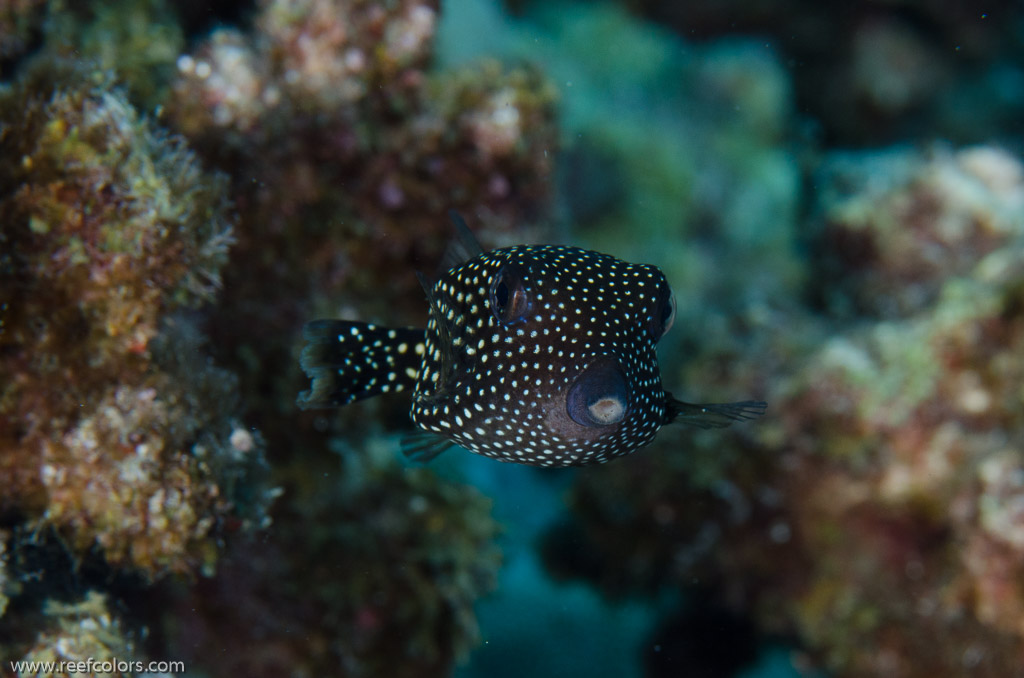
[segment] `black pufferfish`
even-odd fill
[[[297,398],[300,408],[334,407],[383,393],[413,389],[411,418],[427,434],[407,440],[403,447],[410,456],[426,461],[453,444],[502,461],[549,467],[581,466],[627,455],[649,444],[662,427],[675,421],[703,428],[722,427],[763,414],[766,404],[755,400],[723,404],[687,404],[663,389],[655,347],[675,319],[675,299],[664,275],[656,266],[626,262],[611,256],[569,246],[521,245],[484,252],[458,215],[452,214],[459,235],[446,256],[447,270],[432,284],[420,276],[430,305],[427,329],[389,328],[358,322],[321,319],[307,324],[301,364],[313,384]]]

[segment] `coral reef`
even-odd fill
[[[903,151],[894,151],[866,159],[860,154],[834,154],[816,172],[815,182],[829,193],[821,197],[824,212],[813,217],[817,224],[815,278],[823,283],[817,291],[828,298],[819,300],[833,314],[853,313],[890,318],[906,316],[933,305],[949,276],[965,276],[985,255],[1024,235],[1020,217],[1024,202],[1020,164],[1007,152],[988,147],[974,147],[954,153],[938,147],[924,163]]]
[[[570,479],[569,512],[542,544],[546,565],[558,577],[583,577],[612,599],[648,596],[630,609],[630,640],[655,630],[643,649],[650,674],[740,671],[768,633],[797,648],[800,666],[838,676],[1013,676],[1024,663],[1024,460],[1020,452],[1024,334],[1024,171],[1020,162],[1022,12],[1014,3],[877,3],[840,9],[821,3],[522,3],[514,20],[487,0],[256,0],[252,2],[14,0],[0,7],[0,546],[0,660],[163,656],[212,675],[447,675],[481,639],[473,604],[494,587],[501,559],[489,500],[444,475],[488,476],[509,501],[510,533],[541,529]],[[450,234],[446,211],[462,211],[486,246],[559,239],[663,267],[680,301],[677,328],[661,345],[666,386],[725,400],[739,392],[770,401],[769,418],[728,432],[667,431],[641,456],[568,476],[509,476],[507,468],[480,473],[462,456],[441,460],[442,470],[401,468],[392,457],[409,412],[405,398],[355,405],[336,415],[294,412],[302,322],[321,316],[421,324],[426,307],[414,271],[432,274]],[[574,617],[603,615],[589,590],[573,599],[531,565],[527,594],[492,629],[488,653],[515,630],[513,649],[496,649],[486,673],[526,646],[552,654],[548,667],[578,665],[573,628],[615,633],[614,614],[574,627]],[[995,146],[836,152],[832,146],[944,138],[956,143],[999,140]],[[532,645],[550,608],[566,633]],[[534,543],[521,537],[509,554],[532,562]],[[606,666],[641,666],[620,651]],[[661,28],[638,22],[637,12],[664,20]],[[721,626],[731,641],[713,657]]]
[[[834,284],[832,292],[858,301],[884,291],[902,318],[862,324],[827,340],[793,376],[780,396],[782,433],[795,464],[785,481],[796,532],[814,561],[793,612],[808,642],[823,649],[827,664],[850,674],[884,672],[896,676],[955,675],[966,668],[978,675],[1010,675],[1024,656],[1024,609],[1016,582],[1024,573],[1024,553],[1015,535],[1019,479],[1024,473],[1024,461],[1013,443],[1021,429],[1020,354],[1024,333],[1021,313],[1021,226],[1024,222],[1024,168],[1018,160],[994,148],[972,148],[928,158],[913,158],[910,179],[876,195],[867,214],[885,215],[884,236],[873,240],[879,254]],[[826,219],[825,233],[841,232],[850,222]],[[845,213],[843,201],[826,204],[824,214]],[[941,635],[948,641],[936,648],[930,639]],[[869,655],[855,649],[870,645],[877,649]]]
[[[269,495],[254,489],[265,475],[261,438],[231,416],[238,410],[237,381],[231,374],[194,357],[203,351],[191,328],[167,322],[153,349],[155,372],[133,385],[119,384],[102,393],[91,406],[79,411],[77,421],[61,434],[44,440],[38,461],[48,504],[42,520],[67,530],[69,543],[83,551],[96,544],[111,563],[128,563],[153,573],[212,571],[219,551],[217,537],[225,522],[240,520],[249,528],[262,526]]]
[[[338,231],[329,243],[365,257],[363,264],[383,256],[406,263],[413,243],[422,251],[439,253],[447,235],[446,209],[455,208],[492,213],[491,219],[506,227],[543,202],[553,143],[552,90],[529,68],[507,69],[490,62],[462,72],[427,74],[437,9],[432,3],[407,1],[389,6],[340,0],[308,0],[293,7],[293,3],[262,1],[249,34],[232,28],[216,31],[191,54],[178,59],[179,77],[163,117],[214,160],[242,162],[248,171],[239,204],[253,203],[254,214],[242,210],[242,247],[246,237],[306,234],[312,246],[322,246],[326,226]],[[381,233],[365,244],[365,227],[346,218],[350,214],[361,223],[372,223]]]
[[[656,448],[633,464],[604,468],[582,477],[570,496],[577,518],[548,539],[547,557],[555,570],[590,577],[611,594],[655,591],[666,583],[712,590],[732,608],[755,616],[763,629],[796,636],[813,658],[836,676],[885,674],[894,676],[1013,675],[1024,656],[1024,596],[1018,586],[1024,572],[1019,521],[1024,460],[1013,442],[1021,433],[1022,263],[1020,224],[1024,223],[1024,173],[1020,161],[996,147],[976,147],[953,152],[940,148],[927,153],[837,154],[822,164],[815,255],[843,262],[820,290],[828,315],[811,315],[795,307],[747,313],[747,333],[785,324],[791,335],[768,334],[746,345],[753,361],[728,342],[711,343],[683,369],[685,384],[722,380],[767,389],[773,417],[762,426],[734,432],[728,439],[693,437],[686,456]],[[567,533],[585,544],[573,559],[558,549]],[[847,247],[852,232],[866,247]],[[727,331],[734,336],[745,330],[738,324]]]
[[[157,329],[157,319],[167,310],[211,300],[232,239],[222,177],[205,174],[181,141],[152,129],[98,72],[78,70],[70,64],[44,63],[0,99],[0,121],[3,125],[5,163],[0,170],[5,253],[3,273],[11,291],[4,338],[12,345],[31,346],[44,366],[77,347],[88,347],[92,366],[110,364],[126,355],[143,354]],[[81,328],[72,341],[47,325],[59,323]],[[55,74],[65,82],[58,87],[47,81]]]
[[[301,496],[276,516],[275,526],[303,525],[304,529],[274,529],[267,537],[232,550],[213,579],[202,581],[193,592],[180,600],[170,630],[172,653],[217,675],[275,676],[281,673],[402,676],[445,675],[481,640],[472,603],[494,587],[501,557],[494,541],[500,527],[491,516],[490,501],[472,488],[443,480],[427,469],[404,469],[394,464],[394,438],[375,437],[340,448],[342,468],[304,481]],[[233,649],[224,653],[225,642]]]
[[[79,602],[63,603],[51,600],[46,603],[44,613],[47,623],[46,628],[39,633],[34,644],[19,660],[23,662],[68,662],[68,670],[51,670],[46,676],[67,677],[78,674],[120,676],[136,675],[135,662],[139,660],[136,655],[134,644],[126,634],[120,621],[111,613],[107,598],[101,593],[90,591]]]
[[[0,345],[0,479],[4,487],[0,512],[21,514],[39,526],[55,525],[79,554],[98,547],[112,564],[136,568],[156,578],[166,572],[195,572],[214,565],[219,524],[238,513],[260,524],[267,497],[255,489],[244,506],[235,502],[263,480],[260,440],[236,422],[235,378],[202,359],[199,341],[184,318],[171,320],[169,313],[212,299],[231,238],[222,178],[204,173],[180,140],[165,136],[146,123],[102,75],[68,63],[42,61],[0,97],[0,131],[4,143],[0,177],[0,208],[4,312]]]

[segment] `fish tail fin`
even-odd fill
[[[312,381],[311,388],[299,394],[296,404],[302,409],[335,407],[383,393],[411,389],[415,384],[422,358],[425,335],[424,330],[409,328],[393,329],[360,322],[333,320],[318,320],[306,324],[302,332],[306,343],[300,358],[301,367]]]
[[[667,404],[666,423],[677,422],[683,424],[705,429],[727,427],[734,423],[752,420],[764,414],[767,406],[764,401],[745,401],[730,403],[718,403],[692,404],[681,401],[667,394],[666,399]]]

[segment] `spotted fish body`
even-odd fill
[[[433,443],[438,439],[502,461],[553,467],[599,463],[631,453],[651,442],[661,427],[675,420],[705,428],[722,426],[762,414],[766,404],[753,401],[696,406],[676,400],[662,388],[655,347],[674,317],[674,299],[663,273],[654,266],[629,263],[604,254],[565,246],[517,246],[483,252],[457,218],[462,252],[434,284],[423,282],[431,306],[427,330],[392,329],[345,321],[317,321],[308,325],[302,364],[314,385],[298,398],[301,407],[335,406],[380,393],[413,388],[412,418],[419,428],[436,435],[408,448],[427,458],[443,446]]]

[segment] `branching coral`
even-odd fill
[[[233,487],[242,475],[257,483],[262,456],[258,445],[233,445],[231,416],[235,407],[233,377],[198,358],[199,344],[184,321],[169,321],[169,312],[212,299],[231,238],[222,178],[205,173],[181,141],[155,131],[102,76],[68,64],[45,62],[0,96],[0,216],[3,256],[0,260],[4,313],[0,343],[0,476],[4,488],[0,510],[24,514],[32,521],[56,526],[80,553],[97,546],[111,562],[137,568],[154,577],[168,571],[192,572],[215,561],[215,526],[235,511]]]

